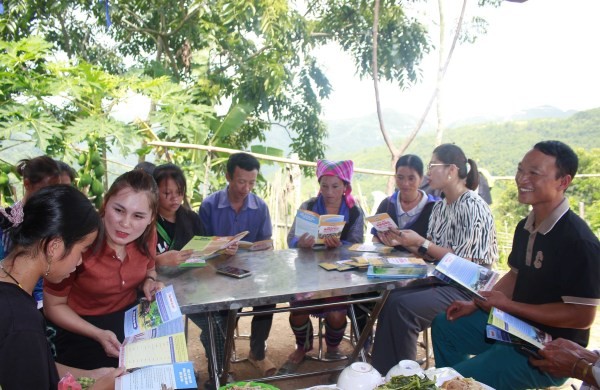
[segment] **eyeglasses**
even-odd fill
[[[440,166],[448,166],[453,164],[436,163],[429,163],[428,166],[428,170],[430,170],[433,168],[431,167]]]

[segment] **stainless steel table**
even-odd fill
[[[239,313],[240,308],[331,297],[348,297],[346,303],[355,303],[369,301],[378,301],[365,328],[357,341],[353,354],[348,360],[348,365],[356,360],[389,293],[395,288],[429,283],[429,279],[387,280],[367,278],[365,270],[342,271],[327,271],[317,265],[321,262],[332,263],[362,254],[357,252],[351,252],[343,247],[332,250],[293,249],[256,252],[241,252],[231,257],[222,256],[208,261],[208,265],[203,268],[196,268],[179,271],[163,269],[161,273],[161,280],[167,285],[173,285],[182,313],[187,314],[206,312],[211,320],[212,312],[220,310],[228,310],[228,322],[226,337],[225,358],[221,380],[227,377],[237,316],[261,314],[261,311]],[[215,267],[226,264],[253,271],[252,275],[246,278],[238,279],[216,273]],[[336,369],[310,373],[281,375],[268,378],[271,380],[284,379],[291,377],[313,375],[329,371],[339,371],[342,367]],[[273,313],[285,311],[304,310],[311,306],[303,306],[298,308],[288,307],[262,311],[262,313]],[[375,298],[352,299],[349,295],[362,294],[369,292],[380,292]],[[209,320],[210,341],[214,347],[214,329],[210,326],[214,321]],[[210,356],[212,364],[216,368],[216,356]],[[356,331],[356,322],[352,314],[351,323]],[[219,385],[219,378],[214,378],[217,389]],[[323,307],[322,303],[314,307]]]

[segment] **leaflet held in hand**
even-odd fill
[[[158,291],[155,296],[155,301],[149,302],[142,298],[141,303],[125,312],[124,328],[125,338],[119,353],[119,365],[128,369],[160,364],[164,364],[187,361],[188,357],[184,329],[183,317],[172,286],[170,285]]]
[[[326,237],[335,237],[340,238],[345,224],[344,217],[343,215],[335,215],[331,214],[325,215],[320,215],[314,212],[307,210],[299,209],[296,215],[295,236],[300,237],[307,233],[315,239],[315,244],[323,244]]]
[[[183,389],[196,389],[198,388],[194,372],[193,362],[184,362],[165,365],[160,365],[142,368],[116,378],[115,381],[115,390],[133,390],[164,389],[182,390]]]
[[[380,213],[382,214],[377,214],[373,216],[367,217],[366,218],[367,221],[372,224],[375,229],[379,232],[383,232],[387,231],[391,229],[397,229],[398,227],[392,218],[386,213]]]
[[[205,236],[194,236],[181,250],[193,250],[192,256],[185,262],[178,266],[184,268],[187,267],[196,267],[205,265],[205,260],[216,254],[220,251],[225,249],[230,245],[236,242],[238,242],[248,234],[248,231],[244,231],[232,236],[226,236],[222,237],[212,236],[207,237]]]
[[[493,339],[510,343],[522,345],[531,345],[540,350],[544,345],[552,340],[551,336],[545,332],[522,320],[496,308],[491,309],[486,330],[487,337]]]
[[[465,290],[469,293],[476,296],[480,299],[485,300],[478,292],[491,290],[498,279],[499,275],[497,272],[484,267],[462,258],[451,253],[447,253],[440,261],[434,270],[433,275],[446,282],[457,286]]]
[[[125,312],[124,334],[126,338],[143,333],[148,330],[163,327],[173,320],[180,320],[177,322],[182,322],[182,316],[172,284],[156,292],[154,301],[150,302],[143,298],[137,306],[133,307]]]

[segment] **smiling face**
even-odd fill
[[[164,216],[169,216],[174,215],[181,205],[183,200],[183,194],[175,181],[171,178],[167,177],[161,181],[158,185],[159,193],[159,213]]]
[[[107,244],[112,248],[116,250],[132,242],[141,236],[152,220],[152,212],[150,208],[150,203],[146,192],[136,192],[128,186],[119,191],[108,200],[106,204],[103,218],[106,234]]]
[[[82,261],[82,254],[88,250],[95,240],[97,235],[97,230],[88,234],[72,246],[70,251],[67,255],[63,257],[65,248],[62,240],[58,239],[55,244],[57,245],[55,252],[63,255],[54,255],[57,257],[51,262],[48,275],[43,277],[51,283],[59,283],[70,275]]]
[[[528,152],[519,164],[515,178],[518,189],[518,199],[520,203],[531,205],[535,208],[547,206],[552,209],[564,198],[564,192],[570,183],[570,175],[557,178],[558,172],[556,165],[556,158],[545,154],[535,149]]]
[[[232,176],[228,173],[226,174],[226,178],[229,184],[228,196],[230,197],[230,201],[242,201],[249,195],[256,183],[258,172],[257,170],[248,171],[236,166]]]
[[[346,189],[346,185],[341,179],[336,176],[322,176],[320,180],[320,192],[323,197],[326,207],[338,207],[341,203],[343,195]]]
[[[395,177],[396,187],[400,190],[401,196],[407,196],[407,199],[414,199],[420,186],[422,182],[422,177],[418,174],[416,170],[410,167],[406,166],[401,166],[397,168]]]

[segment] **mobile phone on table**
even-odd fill
[[[232,277],[237,278],[243,278],[251,275],[251,271],[231,266],[221,266],[216,269],[218,273]]]

